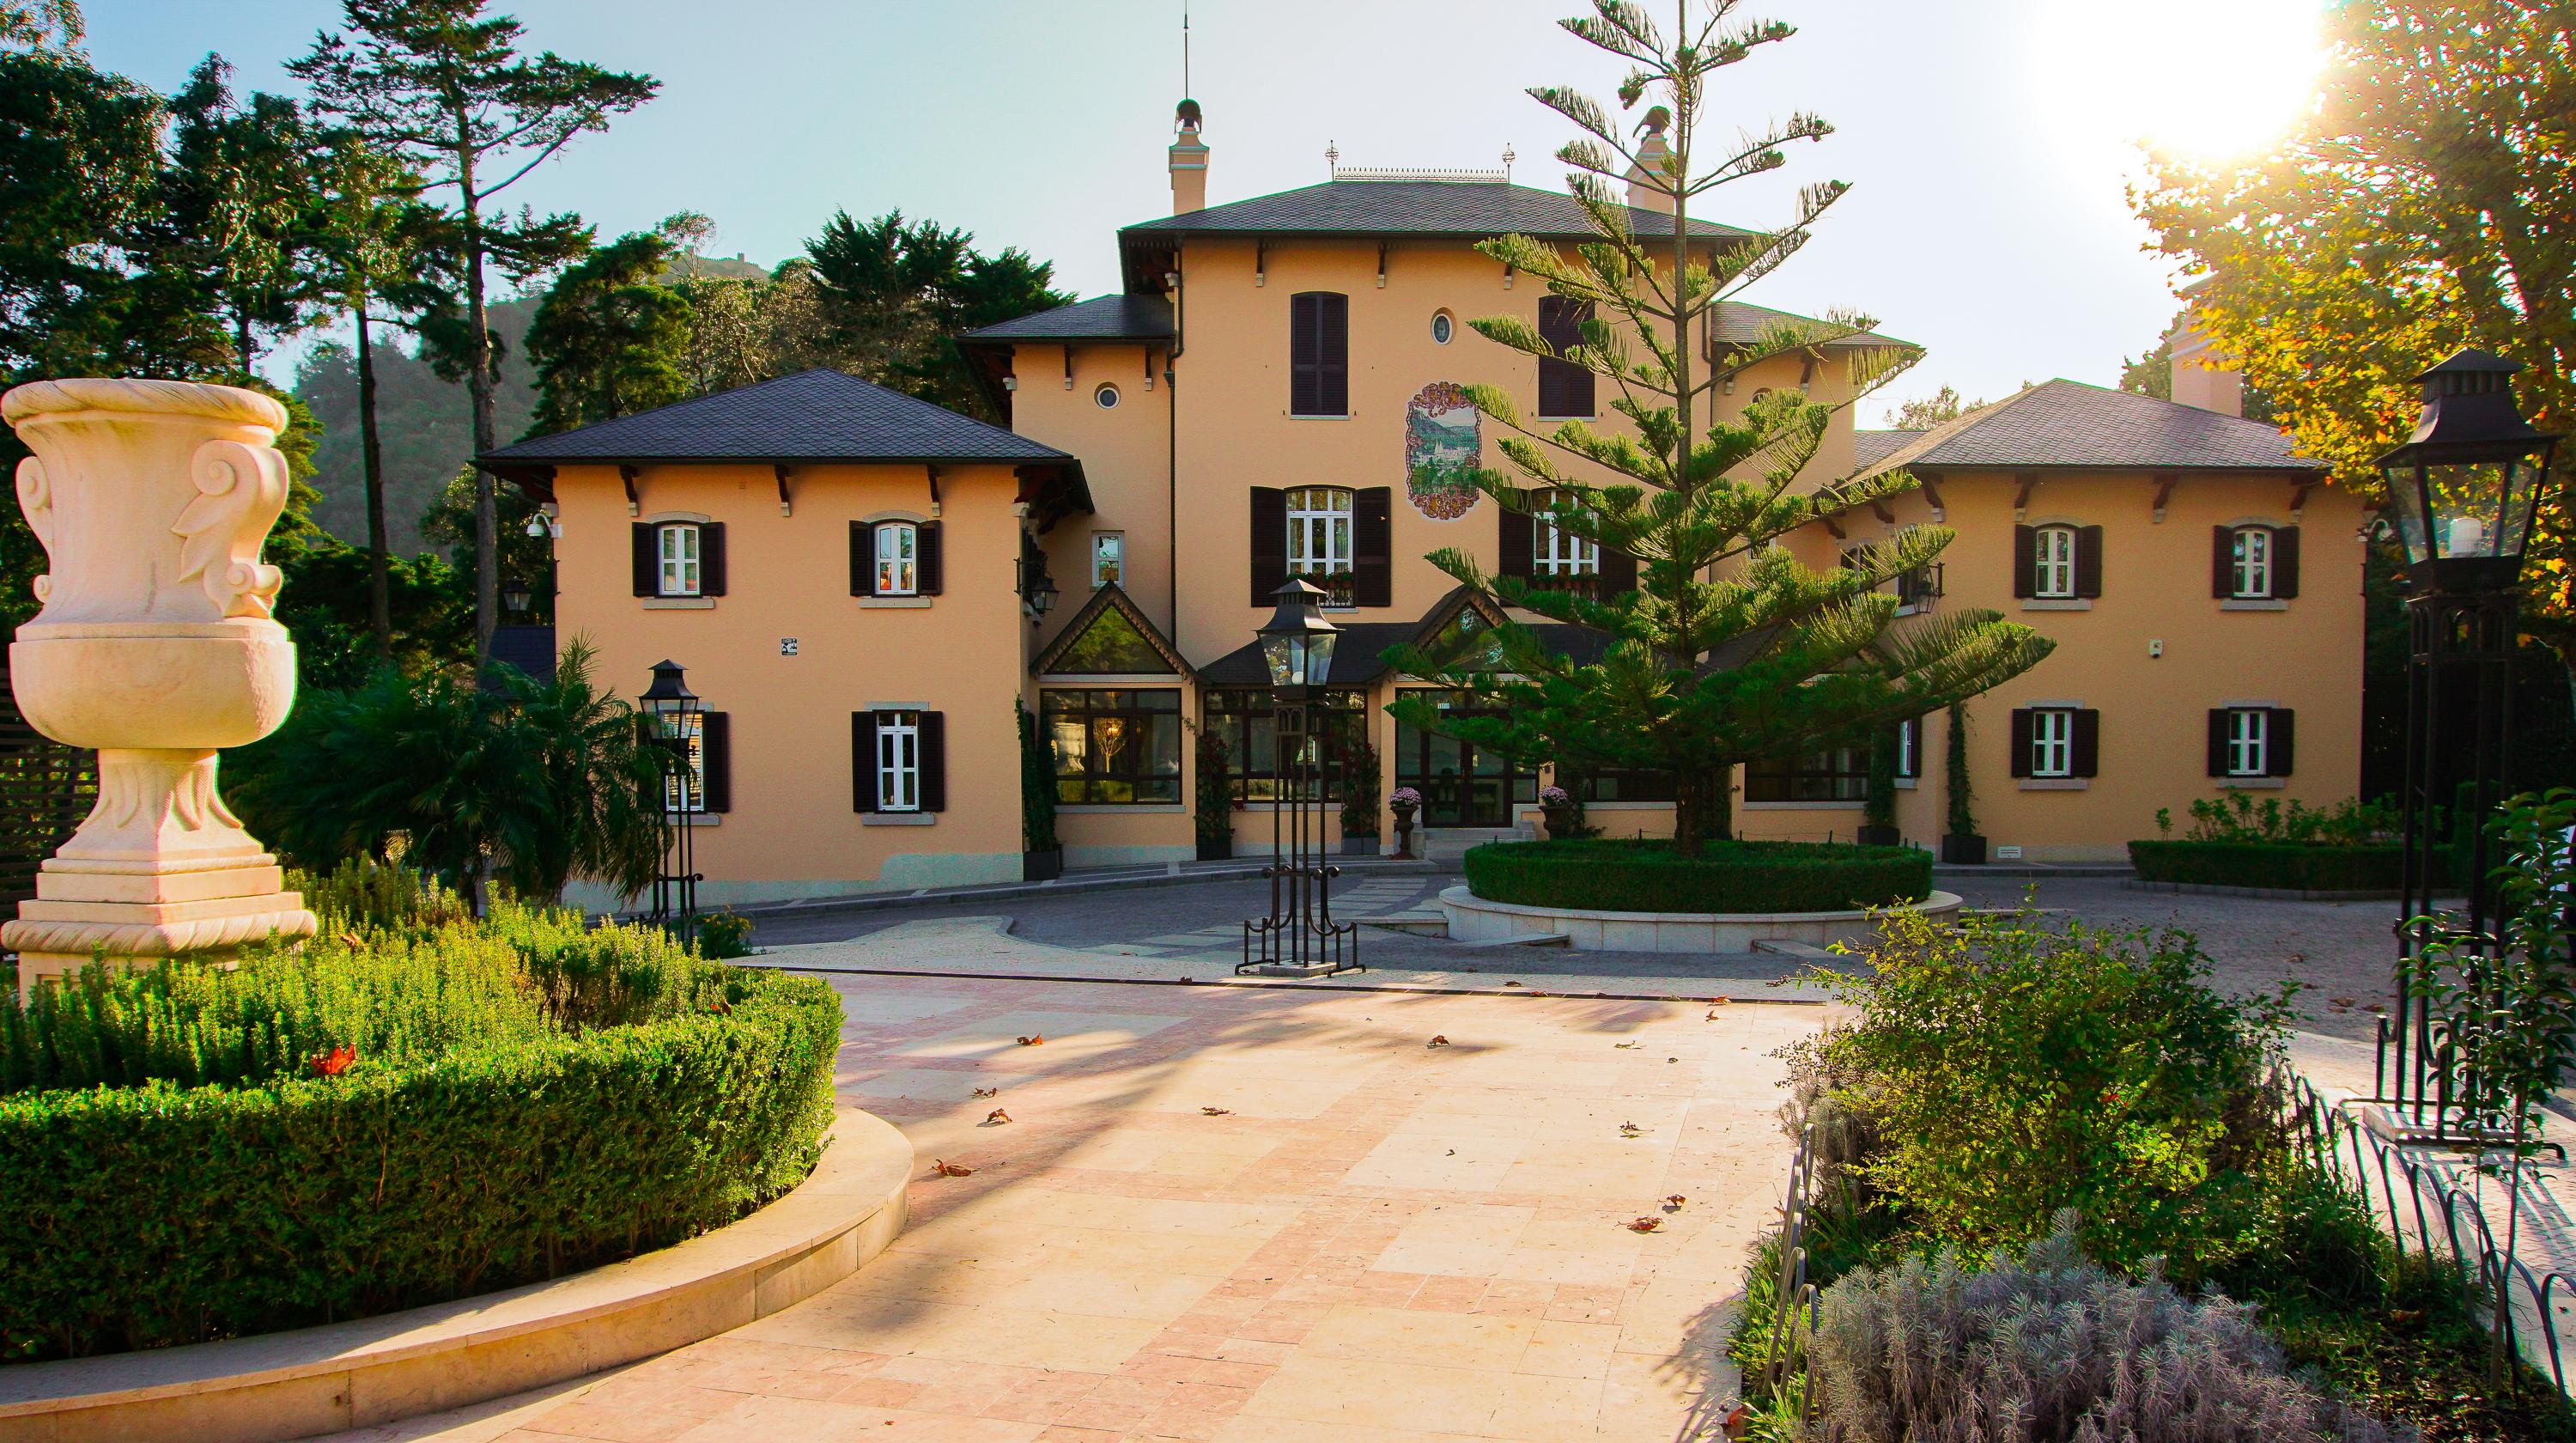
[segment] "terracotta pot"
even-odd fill
[[[217,789],[217,749],[257,741],[282,723],[295,697],[295,647],[271,614],[282,577],[259,552],[288,495],[287,464],[272,444],[287,415],[271,398],[239,388],[148,380],[74,379],[20,385],[0,400],[3,415],[34,454],[18,463],[16,497],[51,567],[33,586],[43,608],[11,646],[11,682],[22,712],[38,731],[65,744],[99,750],[100,796],[93,813],[38,874],[37,897],[0,931],[0,943],[21,953],[21,985],[85,964],[93,953],[146,958],[225,950],[266,935],[309,936],[316,924],[297,894],[284,892],[279,865],[224,806]]]

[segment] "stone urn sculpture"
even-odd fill
[[[87,820],[39,871],[36,896],[0,929],[0,944],[19,952],[21,991],[103,956],[132,960],[224,955],[248,940],[311,935],[317,923],[276,862],[225,807],[217,791],[217,750],[265,737],[286,718],[295,691],[295,647],[271,614],[282,577],[259,553],[288,496],[287,464],[272,443],[288,418],[276,401],[246,389],[169,381],[83,378],[22,384],[0,397],[0,414],[35,454],[18,463],[15,494],[51,566],[33,585],[42,611],[18,630],[10,652],[11,684],[23,715],[44,736],[99,753],[99,799]]]

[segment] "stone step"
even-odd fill
[[[1363,925],[1393,931],[1425,936],[1447,936],[1448,920],[1443,912],[1407,912],[1378,916],[1357,918]]]
[[[1529,947],[1565,947],[1570,945],[1570,937],[1561,933],[1528,933],[1500,939],[1461,944],[1461,950],[1482,950]]]
[[[1754,940],[1751,945],[1756,952],[1787,956],[1812,961],[1830,961],[1838,955],[1826,949],[1806,942],[1789,939],[1768,938]]]

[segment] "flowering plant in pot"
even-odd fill
[[[1538,797],[1549,838],[1561,840],[1577,836],[1582,830],[1582,805],[1563,787],[1551,785],[1540,790]]]
[[[1397,788],[1389,797],[1389,805],[1394,817],[1398,840],[1397,857],[1412,858],[1411,839],[1417,814],[1423,799],[1418,790],[1408,785]]]

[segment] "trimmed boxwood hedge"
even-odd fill
[[[2131,860],[2141,879],[2160,883],[2264,888],[2294,891],[2397,892],[2402,882],[2403,848],[2394,844],[2343,845],[2191,840],[2141,840],[2128,843]]]
[[[830,1118],[841,1005],[823,980],[698,964],[722,976],[689,1011],[625,1025],[506,1037],[332,1076],[282,1075],[254,1085],[91,1087],[0,1096],[0,1356],[18,1360],[177,1344],[345,1319],[510,1287],[628,1256],[731,1222],[810,1173]]]
[[[1815,843],[1730,841],[1707,843],[1698,857],[1683,857],[1659,841],[1585,839],[1484,844],[1465,853],[1464,868],[1472,894],[1488,901],[1579,910],[1696,913],[1820,912],[1891,906],[1922,900],[1931,893],[1932,855],[1913,848]]]

